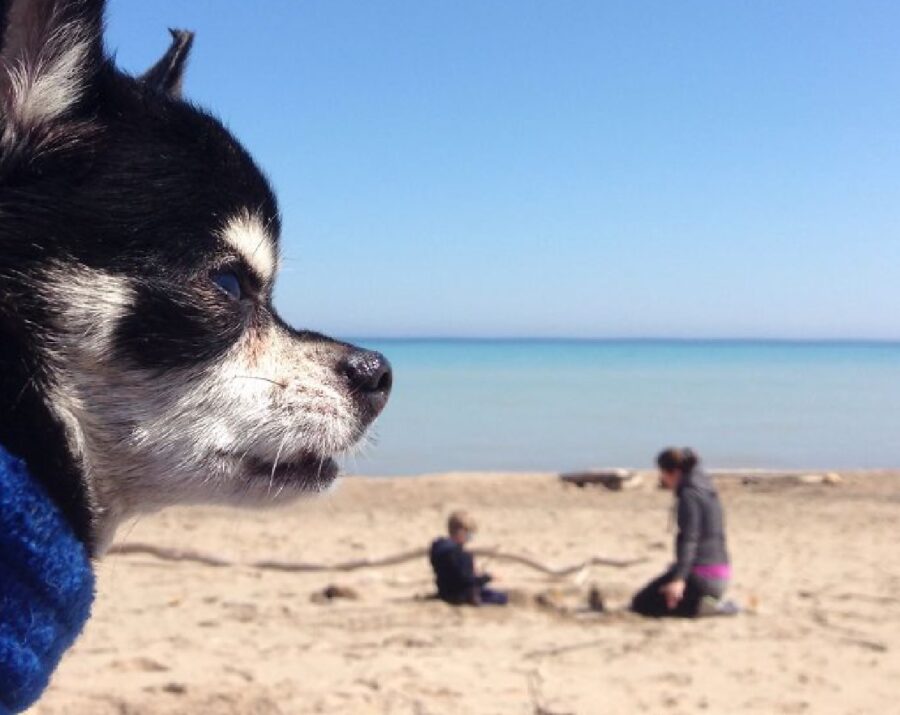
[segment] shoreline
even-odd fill
[[[624,471],[645,476],[657,474],[657,470],[645,467],[634,467],[616,466],[614,467],[591,467],[580,470],[563,471],[518,469],[514,470],[497,469],[483,470],[446,470],[419,472],[408,474],[374,474],[347,472],[340,472],[338,479],[372,479],[376,480],[393,479],[399,480],[443,477],[448,478],[463,476],[504,476],[559,477],[564,474],[586,472],[611,472]],[[728,468],[714,467],[705,470],[712,478],[723,480],[748,477],[782,478],[793,478],[805,475],[818,475],[833,474],[864,477],[871,477],[900,472],[900,466],[887,466],[885,467],[831,468],[824,467],[804,469],[800,468],[756,467]]]

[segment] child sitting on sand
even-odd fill
[[[652,581],[633,597],[631,608],[634,612],[648,616],[671,616],[692,617],[700,615],[729,615],[737,611],[734,603],[722,601],[722,596],[731,577],[731,570],[725,537],[722,507],[712,481],[699,465],[699,457],[690,449],[668,448],[657,456],[661,486],[675,493],[678,531],[675,546],[676,561],[664,574]]]
[[[472,537],[476,530],[476,523],[465,511],[454,511],[448,518],[448,537],[438,537],[431,545],[430,560],[435,576],[439,599],[454,605],[506,605],[508,598],[506,593],[487,588],[486,584],[492,580],[491,575],[486,573],[478,574],[475,570],[473,555],[465,550],[464,546]]]

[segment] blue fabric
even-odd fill
[[[13,457],[0,445],[0,715],[22,711],[36,701],[44,690],[63,653],[75,640],[89,616],[94,594],[94,577],[87,551],[74,534],[63,516],[38,482],[31,478],[23,461]]]

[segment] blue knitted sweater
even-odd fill
[[[0,445],[0,715],[22,711],[37,700],[45,688],[64,651],[73,643],[88,618],[94,593],[94,578],[86,548],[75,536],[61,513],[38,482],[30,476],[24,462],[12,456]]]

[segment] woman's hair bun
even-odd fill
[[[695,468],[699,461],[699,456],[689,447],[681,448],[669,447],[660,452],[657,457],[657,465],[661,470],[669,472],[676,470],[680,470],[686,474],[690,473]]]
[[[681,450],[681,468],[686,473],[690,473],[696,466],[699,460],[699,458],[691,448],[686,447]]]

